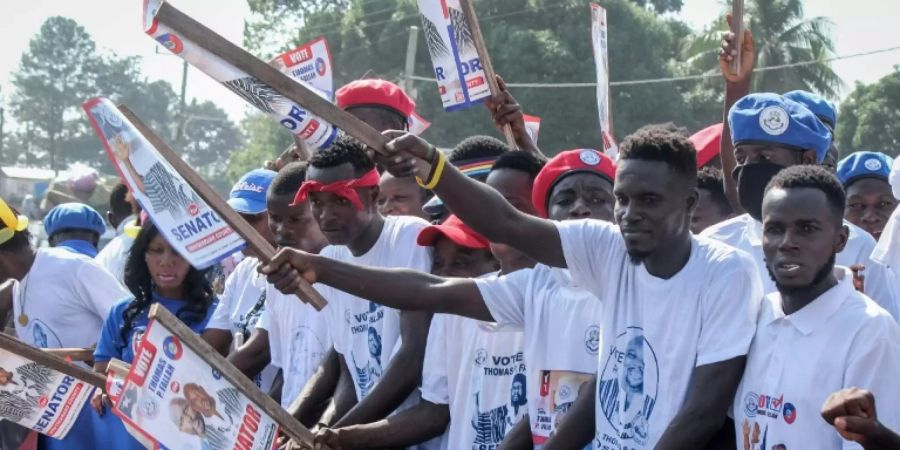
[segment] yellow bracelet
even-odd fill
[[[418,175],[416,178],[417,183],[423,188],[427,190],[432,190],[436,187],[439,182],[446,164],[446,158],[444,154],[439,150],[437,150],[438,160],[429,181],[426,185]]]

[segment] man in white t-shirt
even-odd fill
[[[395,154],[379,160],[398,177],[417,173],[463,221],[490,240],[513,246],[548,266],[569,268],[572,280],[602,300],[597,395],[584,389],[544,448],[582,448],[594,439],[595,448],[662,449],[703,448],[725,424],[728,409],[741,376],[753,333],[762,289],[750,256],[714,241],[691,237],[689,216],[697,201],[695,149],[686,139],[660,128],[648,128],[623,140],[616,173],[614,214],[620,227],[592,219],[556,223],[520,213],[492,189],[469,179],[444,161],[437,149],[414,135],[389,133],[394,138],[386,147]],[[428,308],[490,321],[492,316],[475,281],[450,280],[410,271],[381,271],[283,249],[263,270],[277,286],[288,288],[299,284],[298,273],[402,309],[422,309],[424,301],[435,303]],[[585,419],[594,416],[595,424]]]
[[[107,219],[110,225],[116,229],[116,236],[100,250],[95,259],[99,264],[116,277],[118,281],[124,285],[124,274],[125,264],[132,245],[139,229],[138,215],[134,212],[139,209],[134,204],[127,186],[123,183],[119,183],[112,190],[109,201],[110,208],[107,212]]]
[[[768,294],[762,304],[756,333],[747,358],[747,365],[734,401],[733,412],[739,450],[753,450],[814,448],[818,450],[861,448],[858,444],[842,440],[838,433],[816,413],[832,392],[855,386],[868,390],[879,398],[897,400],[900,396],[896,375],[900,372],[900,327],[886,311],[854,288],[852,273],[845,267],[835,266],[835,256],[847,243],[848,231],[843,222],[845,194],[837,178],[821,166],[793,166],[780,172],[769,182],[763,201],[763,248],[768,272],[775,282],[778,292]],[[879,421],[890,429],[900,427],[900,406],[889,400],[879,405]]]

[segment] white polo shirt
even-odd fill
[[[826,399],[831,393],[854,386],[872,391],[878,401],[878,419],[891,429],[900,429],[900,354],[900,326],[881,308],[866,296],[855,291],[849,270],[838,266],[835,270],[839,283],[803,308],[788,316],[784,313],[780,294],[776,292],[766,296],[761,309],[755,338],[751,347],[745,372],[734,401],[733,412],[737,435],[738,448],[743,449],[743,433],[746,428],[751,439],[752,450],[769,450],[780,443],[789,449],[861,449],[857,443],[843,441],[834,429],[822,419],[819,412]]]
[[[744,214],[712,226],[703,231],[700,235],[706,237],[717,240],[749,253],[755,262],[766,294],[776,292],[776,288],[766,268],[762,247],[762,224],[754,219],[748,214]],[[849,238],[844,250],[836,255],[836,264],[842,266],[849,267],[856,264],[864,264],[867,268],[875,264],[870,259],[876,243],[874,239],[870,234],[844,219],[844,223],[849,229]],[[875,285],[884,278],[866,279],[866,292],[886,292],[886,287]]]
[[[499,278],[475,280],[483,298],[498,326],[524,331],[524,347],[525,361],[528,368],[528,409],[534,448],[538,449],[548,440],[572,405],[580,389],[597,372],[602,304],[596,296],[574,284],[568,270],[539,265],[531,269],[523,269]]]

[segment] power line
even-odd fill
[[[830,62],[868,56],[900,50],[900,45],[887,48],[821,59],[756,68],[754,72],[763,72]],[[616,81],[609,82],[610,86],[627,86],[664,83],[697,80],[720,77],[719,72],[712,73],[672,77],[636,80]],[[597,82],[572,82],[570,83],[507,83],[509,87],[524,88],[573,88],[596,87]],[[435,78],[412,75],[411,80],[437,82]]]

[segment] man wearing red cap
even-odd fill
[[[336,100],[338,106],[374,128],[380,132],[387,130],[408,130],[410,121],[415,109],[415,102],[403,92],[401,88],[395,84],[385,80],[377,79],[364,79],[351,82],[336,91]]]

